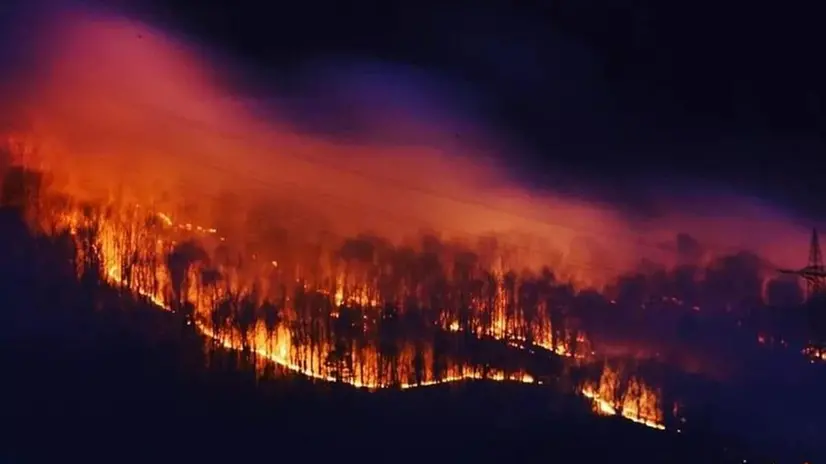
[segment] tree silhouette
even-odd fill
[[[169,271],[173,295],[173,309],[177,310],[183,307],[187,297],[186,293],[193,282],[190,281],[189,272],[194,264],[200,262],[206,262],[208,259],[208,255],[198,243],[193,240],[187,240],[175,246],[167,257],[167,267]]]
[[[259,312],[258,319],[263,321],[267,334],[268,352],[273,353],[273,343],[277,328],[278,328],[282,321],[281,308],[268,300],[265,300],[263,304],[259,306]]]
[[[256,359],[255,343],[253,331],[257,320],[257,306],[254,292],[240,296],[234,296],[235,305],[232,315],[232,321],[233,325],[239,332],[242,351],[242,360],[254,367]]]
[[[379,335],[380,341],[379,346],[380,360],[380,364],[388,366],[382,372],[389,371],[391,377],[385,380],[388,385],[398,385],[400,380],[397,375],[398,371],[398,347],[400,331],[399,325],[398,310],[396,306],[390,303],[386,303],[382,309],[379,325]]]

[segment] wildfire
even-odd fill
[[[582,332],[573,332],[567,328],[555,333],[549,320],[543,322],[527,328],[521,327],[516,323],[507,324],[503,318],[496,321],[491,334],[485,334],[481,331],[475,332],[480,336],[487,335],[495,340],[506,341],[510,346],[522,349],[527,349],[531,347],[538,347],[554,353],[560,356],[569,357],[581,360],[595,354],[590,348],[590,343],[586,335]],[[461,332],[462,328],[459,322],[454,320],[448,324],[443,325],[445,329],[456,333]],[[524,333],[530,331],[529,336]]]
[[[826,348],[820,347],[813,344],[803,348],[802,352],[805,356],[809,358],[812,363],[819,362],[826,362]]]
[[[598,383],[587,383],[581,388],[581,393],[593,402],[593,410],[598,414],[610,416],[619,415],[634,422],[659,430],[665,430],[664,420],[659,393],[648,386],[641,380],[632,376],[623,384],[620,372],[606,365],[603,370]]]
[[[459,363],[448,365],[445,372],[438,376],[428,368],[417,380],[414,367],[417,356],[416,348],[411,344],[403,345],[399,358],[398,375],[383,375],[383,366],[378,352],[374,347],[366,346],[352,352],[349,359],[344,359],[337,363],[322,363],[318,354],[335,351],[329,339],[319,346],[299,343],[287,324],[280,324],[273,330],[268,330],[262,322],[255,324],[251,335],[246,336],[237,329],[216,331],[201,319],[196,319],[196,327],[204,334],[227,348],[241,350],[250,347],[260,356],[293,371],[315,379],[344,382],[360,388],[374,389],[396,385],[403,389],[426,386],[471,379],[536,383],[536,379],[525,372],[507,373],[500,369],[477,367]],[[605,415],[619,415],[634,422],[659,430],[665,430],[659,394],[640,380],[631,377],[620,393],[619,374],[606,365],[598,385],[586,385],[580,392],[593,401],[595,412]],[[573,336],[564,330],[560,336],[553,331],[549,320],[527,328],[507,318],[500,309],[503,305],[497,302],[494,307],[501,312],[493,316],[494,324],[487,334],[497,340],[507,340],[510,345],[524,349],[526,341],[531,338],[533,344],[567,357],[583,358],[591,353],[586,336],[580,332]],[[108,278],[119,286],[124,284],[116,257],[120,256],[110,234],[102,234],[102,248]],[[368,299],[366,290],[359,291],[356,297],[344,297],[344,287],[339,279],[334,296],[335,307],[341,307],[346,301],[375,306],[379,301]],[[130,289],[147,297],[160,307],[170,309],[158,287],[151,289],[136,283]],[[192,288],[190,298],[197,302],[195,314],[210,314],[212,301]],[[425,346],[419,355],[421,365],[432,365],[433,351],[432,346]],[[457,320],[447,324],[448,331],[457,332],[462,328]],[[155,276],[164,275],[160,269],[154,269]],[[344,365],[349,374],[345,375],[341,372]],[[477,329],[476,333],[484,336],[484,331]],[[396,382],[387,382],[388,378],[395,378]],[[497,299],[504,295],[497,291]]]
[[[236,350],[251,350],[257,355],[293,371],[315,379],[344,382],[360,388],[375,389],[394,385],[404,389],[470,379],[482,379],[536,383],[535,379],[526,372],[507,372],[501,369],[475,366],[464,363],[449,361],[438,374],[433,368],[433,347],[426,344],[400,343],[394,364],[383,358],[375,344],[369,343],[337,355],[335,337],[319,337],[309,343],[294,328],[302,324],[295,308],[289,309],[284,320],[269,328],[260,320],[253,321],[247,331],[223,324],[218,327],[211,323],[216,316],[216,303],[231,294],[242,295],[248,291],[238,281],[226,288],[204,288],[199,274],[204,270],[192,265],[187,270],[184,299],[194,305],[193,322],[199,331],[223,347]],[[134,216],[128,215],[115,218],[86,217],[74,212],[62,217],[63,226],[77,239],[79,254],[92,253],[100,260],[107,280],[116,286],[124,287],[148,299],[161,308],[172,311],[172,278],[162,257],[169,253],[175,243],[171,240],[165,240],[138,226]],[[332,296],[333,305],[329,316],[337,319],[344,304],[356,303],[374,309],[379,305],[378,299],[369,297],[367,287],[349,288],[339,278],[333,291],[318,289],[319,294]],[[188,224],[179,227],[167,213],[156,213],[165,227],[204,234],[216,234],[216,229]],[[92,227],[98,232],[88,244],[83,244],[77,230]],[[375,310],[363,315],[363,329],[367,331],[376,318]],[[417,374],[416,365],[423,366]]]
[[[40,204],[39,229],[53,233],[68,232],[76,244],[78,276],[97,271],[110,283],[147,299],[160,308],[172,311],[185,311],[188,321],[217,346],[253,354],[258,360],[268,360],[287,369],[315,379],[340,382],[371,390],[387,387],[412,388],[470,379],[540,383],[525,370],[473,364],[438,352],[431,339],[396,337],[388,341],[380,333],[393,325],[396,318],[410,315],[404,300],[428,301],[428,288],[405,281],[393,283],[371,270],[370,264],[348,263],[342,268],[329,265],[320,269],[322,276],[305,272],[309,265],[287,261],[258,258],[256,250],[247,250],[248,259],[219,259],[226,240],[215,228],[174,220],[172,214],[150,211],[138,205],[81,206],[65,200],[56,209],[47,194]],[[586,360],[593,355],[586,334],[566,326],[564,317],[554,322],[547,299],[534,299],[532,315],[526,316],[520,299],[529,299],[501,272],[492,272],[478,289],[470,291],[466,303],[435,300],[438,322],[427,331],[461,332],[506,343],[512,349],[529,350],[537,347],[574,360]],[[608,380],[603,378],[598,389],[583,388],[582,394],[594,400],[598,413],[613,411],[631,420],[655,428],[662,428],[657,395],[642,383],[632,379],[618,404],[609,401],[613,396],[603,391]],[[296,287],[296,293],[290,295],[286,286]]]

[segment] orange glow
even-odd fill
[[[678,232],[687,232],[720,252],[742,247],[758,250],[778,266],[799,267],[801,256],[785,245],[806,234],[779,214],[748,200],[730,197],[670,199],[657,194],[662,213],[656,220],[631,220],[608,205],[560,195],[527,191],[506,175],[501,162],[492,160],[507,153],[487,153],[477,147],[488,139],[498,142],[489,128],[471,127],[458,138],[424,119],[414,121],[400,109],[389,115],[370,115],[372,120],[398,131],[410,130],[416,145],[379,141],[374,128],[343,143],[327,134],[310,132],[297,126],[277,103],[268,105],[265,118],[257,108],[265,101],[247,98],[242,89],[228,84],[243,69],[227,60],[216,61],[201,50],[148,25],[111,15],[74,9],[36,26],[35,68],[23,91],[15,95],[31,123],[30,131],[38,147],[37,164],[49,167],[57,182],[76,197],[129,199],[222,230],[226,237],[248,237],[250,223],[271,222],[288,215],[295,224],[312,232],[350,236],[368,229],[397,243],[426,229],[473,244],[481,236],[497,236],[499,251],[507,250],[507,268],[552,266],[556,274],[581,286],[601,286],[620,273],[636,268],[642,257],[671,266],[677,258],[668,245]],[[712,210],[696,207],[699,202],[713,206]],[[271,218],[261,218],[261,210],[269,210]],[[693,213],[694,209],[709,213],[709,218]],[[369,105],[353,110],[370,113]],[[457,115],[455,123],[468,127]]]
[[[803,354],[810,359],[812,363],[817,362],[826,362],[826,349],[813,344],[808,346],[803,350]]]
[[[658,430],[665,430],[661,401],[661,395],[639,379],[632,376],[624,383],[620,372],[614,370],[606,364],[597,383],[587,383],[581,388],[581,393],[592,401],[594,411],[602,415],[619,415],[627,419]]]
[[[344,277],[335,278],[332,290],[316,289],[330,302],[329,315],[334,320],[350,305],[365,310],[360,328],[367,337],[366,342],[331,359],[332,354],[337,352],[335,336],[318,336],[313,339],[302,338],[300,327],[304,324],[302,309],[294,304],[284,308],[284,318],[268,329],[265,321],[256,316],[247,330],[242,324],[215,324],[215,318],[221,311],[221,301],[231,294],[249,295],[253,290],[236,279],[228,279],[225,286],[205,286],[199,274],[206,262],[188,267],[183,290],[186,300],[194,304],[192,321],[200,332],[223,347],[239,351],[250,350],[260,357],[308,377],[325,381],[342,382],[370,390],[394,386],[405,389],[470,379],[538,383],[534,377],[523,371],[509,372],[493,367],[484,368],[448,359],[440,372],[434,371],[434,346],[429,344],[398,343],[398,353],[393,362],[384,359],[371,334],[382,296],[365,286],[355,286],[355,293],[346,286]],[[141,227],[142,208],[136,206],[117,213],[110,209],[104,216],[71,208],[58,215],[58,230],[67,230],[76,241],[81,262],[89,262],[88,252],[98,257],[105,276],[112,284],[124,287],[147,298],[160,308],[171,310],[175,292],[172,277],[165,261],[157,258],[168,253],[175,242],[163,237],[180,230],[206,238],[216,235],[209,227],[189,226],[180,227],[165,213],[154,213],[163,228]],[[539,347],[576,360],[590,358],[592,354],[586,337],[581,331],[573,335],[563,329],[554,331],[546,314],[529,324],[505,311],[507,292],[500,285],[487,302],[473,301],[470,321],[463,323],[455,320],[442,325],[451,333],[469,329],[479,337],[500,340],[517,349]],[[629,420],[660,430],[664,429],[660,395],[634,376],[622,385],[620,374],[606,365],[598,384],[587,384],[579,391],[593,402],[595,412],[605,415],[620,415]],[[239,302],[234,311],[222,317],[240,317],[244,304]],[[91,243],[84,243],[85,231],[96,230]],[[444,322],[451,313],[442,311],[440,316]],[[494,279],[494,284],[503,284],[500,276]],[[270,269],[278,267],[270,261]]]
[[[262,320],[253,321],[249,331],[245,333],[240,326],[211,326],[210,322],[219,310],[218,301],[230,294],[247,295],[253,290],[241,281],[241,274],[227,280],[227,287],[205,287],[199,276],[201,269],[195,266],[188,268],[184,291],[186,300],[194,304],[194,323],[199,331],[224,347],[241,351],[248,348],[260,356],[293,371],[315,379],[345,382],[361,388],[374,389],[396,385],[402,389],[470,379],[482,379],[536,383],[535,379],[526,372],[508,372],[495,368],[482,368],[449,359],[442,372],[433,372],[433,346],[399,342],[399,351],[394,368],[381,356],[372,334],[378,310],[377,301],[362,296],[373,293],[363,287],[355,293],[342,286],[343,278],[337,280],[335,293],[319,287],[318,292],[332,298],[331,317],[335,318],[345,303],[363,305],[365,309],[363,329],[368,337],[367,343],[353,349],[337,362],[330,362],[330,354],[335,352],[335,340],[331,337],[317,337],[313,340],[303,340],[290,324],[302,324],[300,309],[294,306],[285,308],[285,318],[269,331]],[[106,216],[84,215],[77,210],[71,210],[60,216],[60,229],[69,231],[76,238],[81,262],[88,259],[83,253],[95,253],[107,278],[112,284],[125,287],[147,298],[160,308],[172,311],[173,283],[165,260],[160,258],[169,252],[175,242],[160,237],[177,230],[208,237],[217,234],[211,228],[188,225],[180,227],[165,213],[156,213],[166,231],[140,227],[141,207],[134,207]],[[91,244],[84,244],[78,230],[91,228],[97,231]],[[416,372],[417,356],[422,367]],[[234,269],[223,269],[224,273],[231,274]],[[340,372],[345,365],[348,373]]]

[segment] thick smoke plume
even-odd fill
[[[364,230],[396,240],[428,230],[443,236],[469,239],[494,234],[518,250],[518,264],[536,267],[547,264],[584,285],[601,286],[647,262],[669,267],[689,261],[708,263],[712,256],[750,250],[762,257],[767,276],[773,265],[802,266],[806,230],[781,213],[751,199],[720,193],[655,192],[659,215],[643,220],[618,213],[610,202],[529,191],[503,173],[508,154],[506,141],[467,110],[470,97],[437,76],[405,67],[343,59],[316,61],[288,77],[276,73],[265,76],[150,26],[113,14],[66,7],[29,16],[28,33],[17,38],[15,56],[26,56],[26,63],[6,86],[8,107],[16,110],[37,147],[37,161],[57,173],[57,183],[80,195],[127,196],[197,222],[240,231],[266,213],[288,209],[304,218],[324,217],[313,225],[332,234],[350,235]],[[685,251],[686,240],[698,242],[697,250]]]

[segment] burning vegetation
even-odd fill
[[[661,393],[650,387],[642,380],[632,375],[624,377],[622,371],[606,364],[597,382],[586,382],[580,391],[583,395],[593,401],[593,410],[598,414],[610,416],[618,415],[635,422],[660,430],[664,429],[664,416],[661,401]]]
[[[8,151],[15,165],[6,169],[3,186],[3,203],[23,209],[32,229],[49,236],[69,236],[76,247],[75,263],[78,279],[98,279],[184,317],[187,327],[205,336],[213,348],[235,349],[263,368],[270,362],[311,378],[373,390],[390,387],[405,389],[470,379],[543,383],[557,374],[542,366],[542,359],[560,359],[572,366],[600,364],[603,357],[586,332],[598,320],[618,328],[663,306],[691,316],[702,312],[696,293],[682,293],[668,280],[690,271],[693,285],[702,274],[696,265],[622,275],[598,293],[555,274],[550,265],[537,270],[519,266],[518,250],[497,239],[448,240],[426,233],[395,241],[373,234],[341,235],[323,226],[325,220],[272,202],[248,207],[231,194],[206,198],[206,206],[161,197],[157,202],[142,202],[122,189],[104,196],[78,195],[52,172],[29,169],[37,151],[28,144],[14,142]],[[575,387],[601,415],[615,415],[661,431],[666,425],[662,394],[637,375],[606,367],[597,381],[574,381]],[[742,264],[727,257],[706,269],[705,279]],[[198,210],[210,209],[217,218],[216,224],[197,224]],[[762,286],[755,274],[742,283],[759,294]],[[670,291],[680,296],[657,296]],[[629,316],[628,322],[614,319]]]
[[[819,362],[826,362],[826,348],[812,344],[810,344],[803,349],[802,353],[811,360],[812,363]]]
[[[271,362],[311,378],[345,383],[370,390],[389,387],[405,389],[469,379],[542,383],[525,356],[563,359],[574,365],[592,362],[596,355],[572,308],[573,286],[559,279],[547,268],[539,274],[508,269],[506,250],[498,250],[495,242],[482,243],[483,253],[423,235],[418,242],[395,246],[375,236],[321,237],[316,243],[285,229],[270,230],[271,241],[238,242],[215,227],[184,222],[148,206],[120,200],[80,201],[53,185],[48,174],[17,166],[8,169],[3,185],[3,203],[23,209],[32,228],[43,235],[69,237],[75,248],[74,266],[80,281],[101,279],[115,287],[151,301],[155,306],[180,314],[188,329],[194,328],[208,339],[213,348],[228,348],[239,351],[261,365]],[[619,410],[623,416],[654,428],[663,428],[658,396],[635,379],[626,388]],[[609,404],[588,387],[581,391],[597,405]]]
[[[456,343],[439,336],[439,332],[471,334],[481,339],[505,340],[515,347],[538,347],[579,359],[589,354],[585,335],[567,329],[561,316],[553,326],[553,310],[548,310],[545,302],[530,310],[518,302],[518,291],[524,294],[533,282],[470,267],[417,276],[398,265],[412,264],[400,256],[377,257],[370,240],[345,240],[338,251],[317,254],[320,262],[277,260],[254,253],[248,257],[231,248],[216,229],[175,223],[165,213],[145,212],[138,205],[119,212],[115,208],[95,209],[87,206],[85,210],[66,211],[52,230],[69,232],[76,239],[79,263],[92,263],[107,280],[152,300],[161,307],[184,312],[191,323],[217,343],[245,351],[250,351],[314,378],[341,381],[372,389],[394,385],[405,388],[467,378],[511,379],[533,383],[533,377],[519,370],[507,372],[488,367],[478,368],[452,359],[448,354]],[[80,265],[79,276],[96,270]],[[553,287],[553,275],[546,275],[548,287]]]

